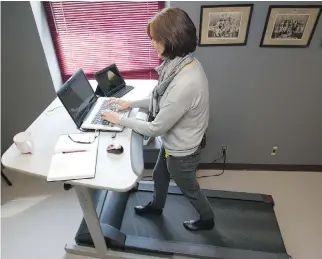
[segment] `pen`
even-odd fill
[[[81,152],[86,152],[89,150],[77,150],[73,151],[67,151],[61,152],[64,154],[72,153]]]

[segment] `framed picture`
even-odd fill
[[[308,47],[310,43],[312,37],[320,15],[321,13],[321,6],[270,6],[268,14],[266,20],[266,22],[260,46],[263,47]]]
[[[242,45],[246,45],[252,12],[253,8],[253,4],[237,4],[235,5],[227,5],[205,6],[201,6],[200,20],[199,37],[199,46],[223,46]]]

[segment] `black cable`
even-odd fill
[[[221,173],[217,174],[202,176],[197,177],[197,179],[202,178],[212,177],[224,175],[222,174],[225,172],[226,158],[226,153],[224,150],[222,157],[219,158],[214,160],[212,163],[213,163],[223,158],[224,158],[223,167],[223,169]]]
[[[223,157],[224,159],[225,154],[222,155],[222,156],[218,158],[211,162],[212,163],[214,163],[222,159]]]
[[[58,105],[60,106],[57,106],[51,109],[46,111],[48,113],[49,113],[59,108],[63,107],[63,105]]]

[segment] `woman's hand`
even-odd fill
[[[102,111],[101,116],[103,120],[106,120],[114,124],[119,124],[120,122],[121,116],[118,114],[114,112],[110,111]]]
[[[111,98],[108,100],[108,104],[118,104],[118,110],[124,110],[129,108],[130,106],[130,102],[128,101],[117,98]]]

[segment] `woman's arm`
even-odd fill
[[[146,97],[146,98],[138,100],[130,101],[130,107],[133,108],[149,108],[150,101],[151,97]]]
[[[156,117],[152,122],[141,121],[134,118],[128,118],[122,117],[120,121],[120,125],[130,128],[135,131],[143,135],[148,136],[152,136],[154,137],[163,135],[165,133],[173,127],[185,113],[187,110],[183,105],[176,102],[167,102],[162,108]]]
[[[171,129],[182,117],[191,107],[191,99],[188,93],[190,91],[179,91],[180,89],[171,92],[156,117],[152,122],[141,121],[134,118],[128,118],[122,117],[120,121],[120,125],[130,128],[139,133],[146,136],[153,136],[153,137],[162,135]]]

